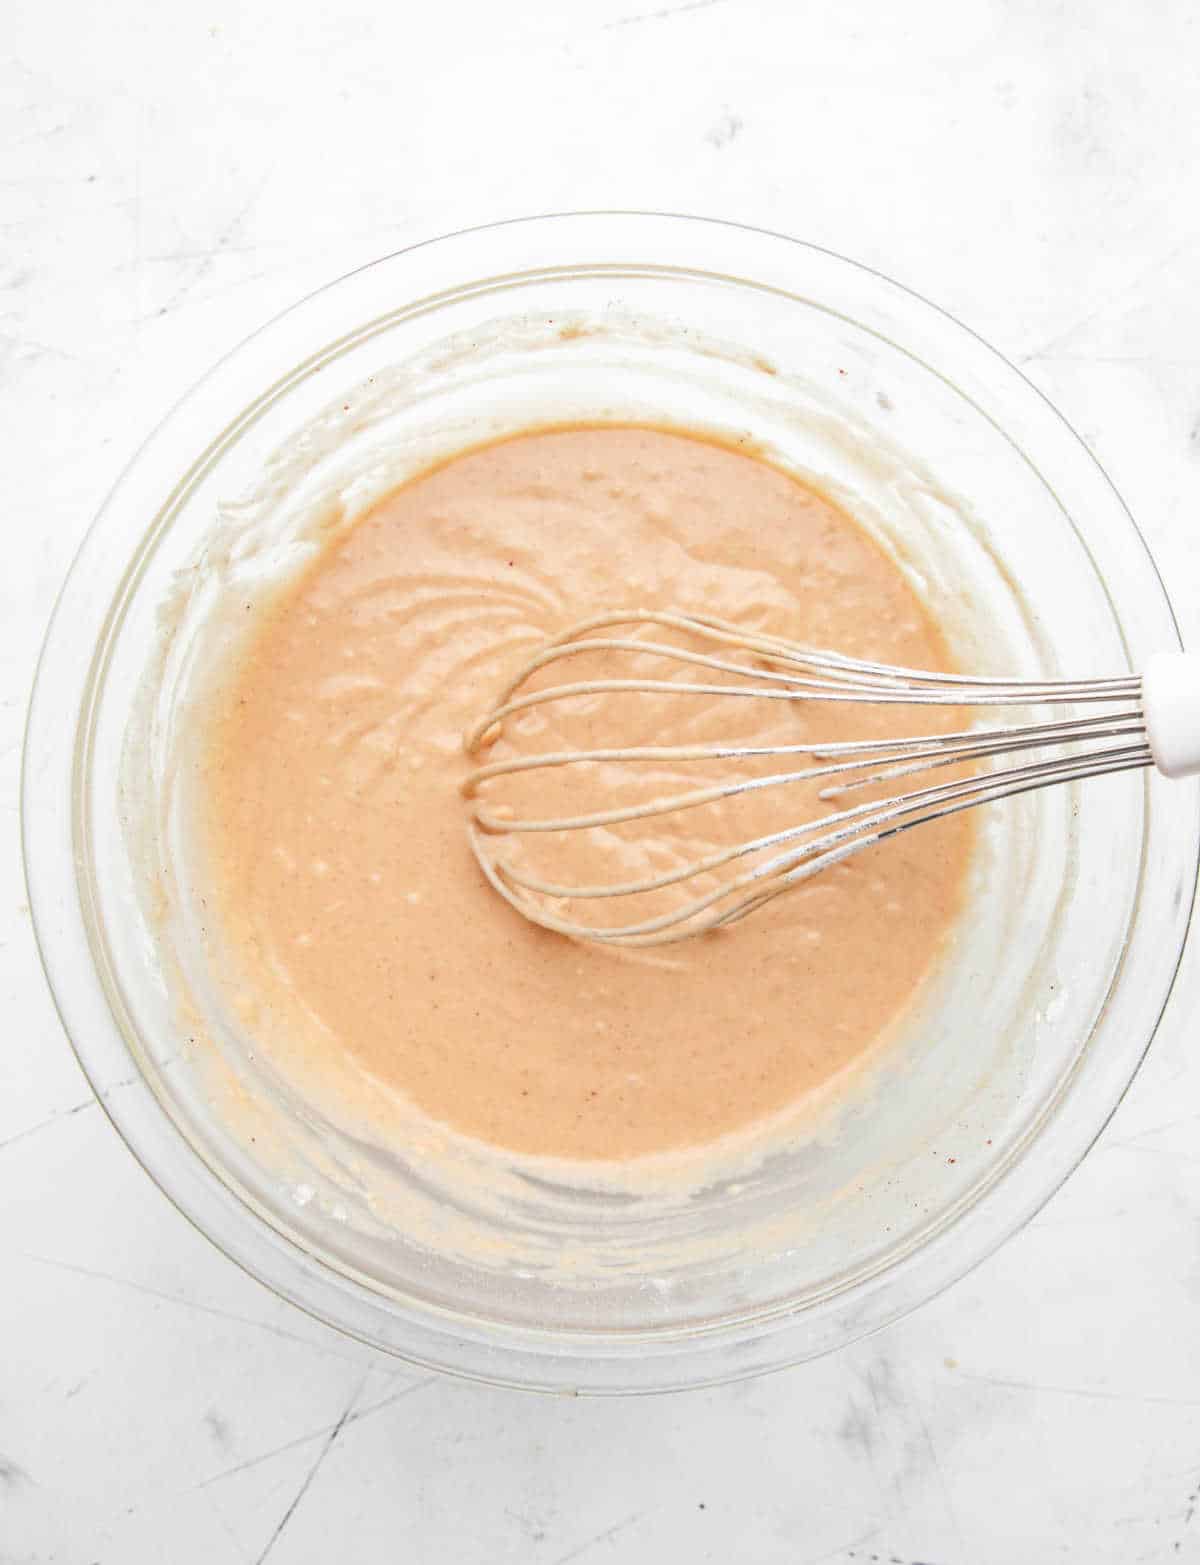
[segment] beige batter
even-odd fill
[[[269,609],[214,709],[202,769],[202,831],[218,922],[240,982],[271,1015],[262,1035],[290,1039],[281,1068],[319,1075],[323,1056],[346,1055],[436,1120],[520,1153],[607,1160],[704,1143],[785,1109],[864,1059],[913,998],[956,918],[973,834],[964,815],[904,836],[814,879],[734,929],[647,954],[574,943],[526,923],[485,884],[466,843],[461,738],[524,652],[599,607],[686,608],[852,654],[915,666],[947,667],[946,647],[903,575],[863,531],[829,501],[747,451],[651,428],[600,427],[533,432],[467,453],[402,487],[329,545]],[[823,740],[953,727],[952,714],[649,697],[652,704],[526,718],[490,754],[571,743]],[[809,790],[758,795],[677,823],[539,845],[554,873],[662,864],[827,811]],[[555,813],[581,780],[547,773],[539,813]],[[696,768],[650,781],[669,793],[708,779]],[[569,670],[572,679],[613,673],[597,653]],[[636,786],[625,777],[590,779],[604,789]]]

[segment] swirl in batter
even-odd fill
[[[523,653],[599,607],[686,608],[857,656],[920,667],[948,668],[946,644],[899,566],[837,505],[746,449],[651,427],[602,426],[534,431],[467,452],[404,485],[330,542],[266,610],[213,711],[202,762],[202,842],[224,946],[241,987],[269,1011],[282,1071],[320,1081],[323,1059],[350,1056],[379,1085],[443,1124],[518,1153],[609,1161],[700,1144],[752,1126],[837,1081],[880,1048],[934,966],[959,909],[974,832],[963,815],[892,841],[815,878],[737,928],[649,954],[573,943],[521,920],[484,882],[464,836],[461,736]],[[648,705],[523,718],[522,749],[589,741],[599,720],[624,743],[815,742],[953,727],[950,714],[650,698]],[[598,854],[637,870],[823,812],[814,793],[749,797],[635,837],[616,833],[542,846],[553,870],[593,879]],[[539,772],[541,814],[556,813],[569,779]],[[618,776],[597,781],[616,790],[634,785]],[[672,792],[678,777],[650,779]]]

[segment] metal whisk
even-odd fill
[[[599,614],[573,626],[529,657],[463,741],[468,756],[480,757],[522,714],[551,704],[609,695],[703,696],[776,702],[991,708],[1085,708],[1042,721],[958,728],[955,732],[822,744],[610,745],[514,756],[477,765],[461,786],[471,804],[470,841],[483,872],[497,892],[525,917],[550,930],[579,939],[629,946],[663,945],[735,923],[801,882],[890,837],[963,810],[1035,789],[1153,765],[1170,778],[1200,773],[1200,657],[1176,653],[1152,658],[1145,675],[1086,680],[1000,680],[907,669],[845,657],[700,615],[632,610]],[[506,857],[503,844],[515,834],[585,832],[671,815],[759,789],[783,789],[794,783],[817,783],[830,812],[633,880],[565,885],[539,877]],[[489,784],[502,777],[594,763],[649,766],[706,761],[730,762],[734,773],[728,781],[616,807],[552,816],[519,816],[506,806],[489,806]],[[704,887],[663,912],[606,928],[583,923],[555,904],[641,896],[701,881]],[[662,659],[663,677],[618,677],[558,683],[535,682],[539,672],[582,655]],[[765,775],[737,775],[738,763],[778,758],[785,764]],[[845,794],[895,784],[892,795],[846,806]],[[643,626],[686,638],[685,646],[627,634]],[[949,765],[960,769],[952,779],[911,786],[909,780]],[[988,767],[962,776],[962,766]],[[1025,757],[998,767],[1001,757]]]

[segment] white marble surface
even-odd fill
[[[322,281],[407,242],[495,216],[611,205],[702,211],[791,231],[876,265],[946,305],[1024,365],[1096,449],[1153,542],[1191,639],[1200,631],[1200,116],[1195,112],[1200,16],[1191,0],[932,0],[913,6],[749,0],[540,0],[365,4],[9,0],[0,10],[0,538],[0,1332],[0,1560],[5,1565],[325,1565],[326,1561],[657,1565],[663,1561],[984,1565],[1200,1560],[1200,1050],[1200,945],[1194,951],[1148,1064],[1097,1149],[1031,1228],[935,1304],[840,1356],[743,1386],[667,1398],[606,1403],[537,1399],[428,1377],[343,1340],[268,1295],[194,1234],[141,1173],[93,1103],[57,1023],[33,950],[16,834],[20,730],[35,654],[56,585],[103,494],[161,409],[254,324]]]

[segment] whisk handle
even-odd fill
[[[1149,744],[1157,769],[1170,779],[1200,774],[1200,654],[1169,653],[1155,656],[1147,663],[1142,682],[1142,706]]]

